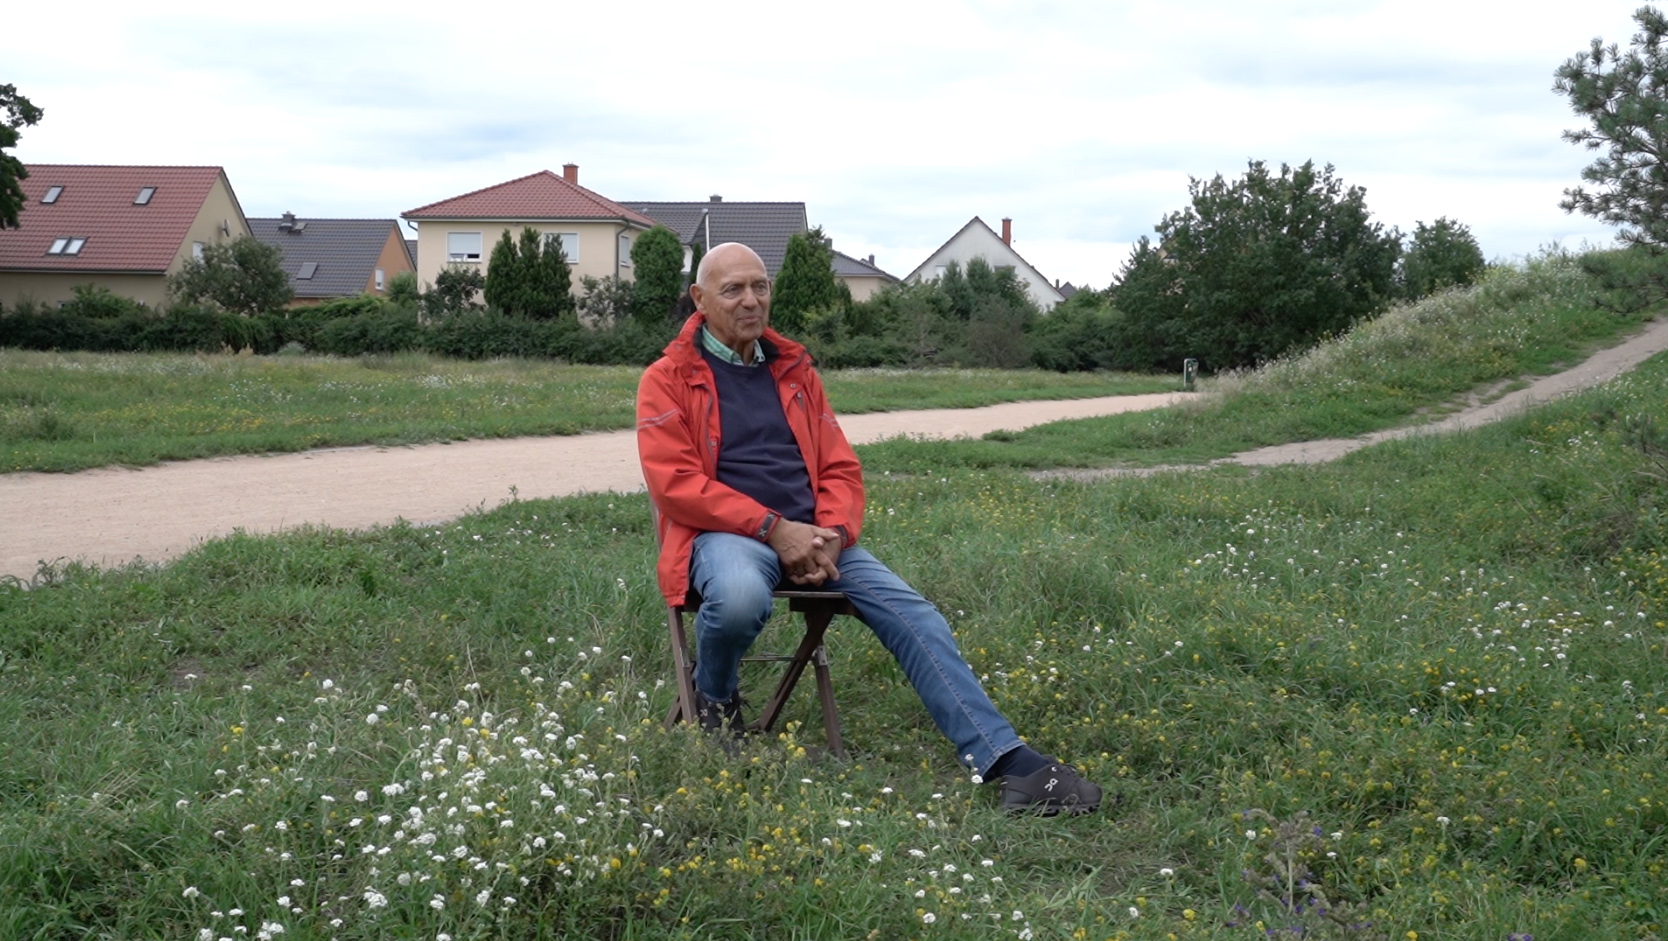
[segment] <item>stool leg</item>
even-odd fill
[[[696,715],[692,665],[689,657],[681,607],[669,607],[668,624],[673,657],[673,666],[677,685],[675,698],[664,722],[664,727],[669,730],[679,721],[693,721]]]
[[[838,714],[834,698],[826,645],[819,645],[814,652],[813,664],[823,715],[829,751],[838,758],[845,759],[845,753]]]
[[[752,724],[755,729],[769,733],[807,664],[811,662],[816,650],[822,646],[824,634],[832,618],[832,612],[826,609],[813,609],[803,612],[807,628],[797,650],[787,664],[783,675],[760,717]]]

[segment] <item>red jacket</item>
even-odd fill
[[[637,433],[640,462],[655,512],[660,554],[657,572],[660,587],[669,604],[682,604],[688,592],[693,539],[703,531],[723,531],[757,538],[769,509],[716,479],[721,430],[713,372],[700,353],[697,331],[706,319],[699,312],[688,319],[680,333],[641,377],[637,400]],[[775,378],[786,417],[803,456],[815,496],[815,524],[829,528],[843,528],[846,547],[856,543],[860,530],[865,499],[861,468],[833,413],[805,347],[767,328],[763,339],[778,352],[766,366]]]

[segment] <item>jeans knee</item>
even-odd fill
[[[711,594],[703,597],[703,628],[722,640],[734,643],[750,643],[759,633],[771,613],[772,605],[771,589],[749,584],[708,585]]]

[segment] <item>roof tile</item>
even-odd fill
[[[247,221],[255,238],[266,244],[279,248],[283,255],[282,267],[289,276],[297,298],[319,298],[352,296],[365,292],[392,231],[398,239],[398,224],[392,219],[291,219],[302,227],[298,230],[281,228],[284,218],[252,218]],[[306,263],[315,263],[316,267],[310,279],[296,280]]]
[[[685,245],[701,242],[709,246],[739,241],[753,249],[765,264],[768,274],[774,277],[780,271],[789,237],[808,230],[806,207],[803,202],[721,201],[697,202],[625,201],[624,205],[634,208],[673,230]],[[710,245],[705,236],[710,223]]]
[[[580,220],[585,219],[622,220],[651,228],[656,221],[549,171],[545,170],[520,178],[430,204],[402,213],[402,218],[415,220],[434,219]]]
[[[173,261],[216,180],[224,178],[222,167],[116,166],[28,164],[28,177],[21,182],[25,198],[17,229],[0,230],[0,270],[116,272],[164,272]],[[87,240],[79,255],[47,255],[55,239],[79,236]],[[64,188],[54,203],[44,204],[40,198],[54,185]],[[147,205],[134,204],[142,187],[156,187]]]

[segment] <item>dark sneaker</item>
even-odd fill
[[[716,733],[726,731],[734,738],[740,738],[746,733],[746,721],[742,713],[743,700],[739,693],[727,701],[715,701],[708,698],[700,690],[696,690],[696,708],[699,724],[704,731]]]
[[[1063,813],[1071,816],[1096,812],[1101,805],[1103,794],[1101,787],[1085,779],[1067,764],[1052,763],[1038,771],[1022,777],[1004,776],[1001,783],[1001,806],[1010,813],[1051,816]]]

